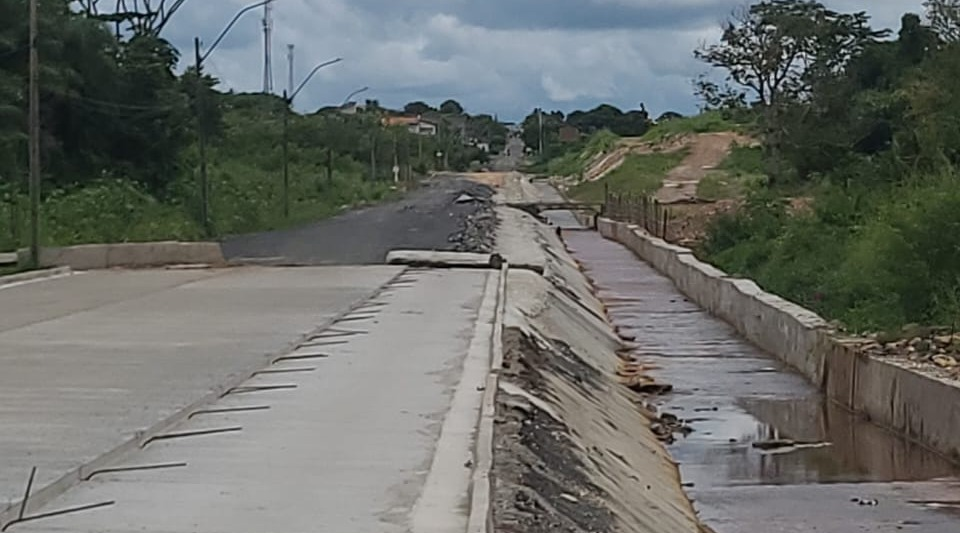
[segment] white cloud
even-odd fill
[[[668,110],[693,111],[694,105],[689,81],[706,68],[693,59],[692,51],[700,41],[717,39],[717,24],[740,0],[556,0],[549,11],[529,0],[279,0],[275,2],[274,81],[277,92],[286,87],[286,43],[296,43],[295,73],[298,80],[315,65],[336,56],[346,60],[321,71],[298,98],[297,107],[303,110],[339,103],[349,92],[366,85],[371,89],[365,96],[395,107],[417,98],[437,103],[447,98],[458,98],[470,111],[495,113],[517,119],[537,105],[568,110],[593,106],[606,101],[625,108],[636,108],[642,101],[653,114]],[[206,65],[228,87],[239,91],[259,91],[262,83],[262,43],[259,11],[244,16]],[[209,44],[227,21],[249,0],[189,0],[173,21],[167,35],[189,60],[192,56],[192,37],[198,34]],[[877,25],[897,28],[902,11],[919,11],[921,0],[833,0],[825,3],[838,10],[868,10]]]

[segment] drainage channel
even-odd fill
[[[960,530],[960,468],[928,450],[862,420],[824,400],[823,396],[798,374],[738,336],[733,328],[687,301],[671,282],[622,246],[588,231],[563,231],[568,248],[593,281],[611,319],[624,335],[635,337],[635,357],[653,366],[652,376],[673,385],[673,392],[650,398],[660,411],[678,416],[692,431],[667,446],[679,466],[683,481],[704,522],[718,533],[921,531],[925,533],[955,533]]]

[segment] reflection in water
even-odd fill
[[[861,419],[827,401],[803,378],[743,340],[725,323],[710,316],[682,296],[671,282],[621,248],[589,232],[570,232],[563,235],[569,247],[594,282],[614,324],[626,334],[636,336],[634,355],[659,367],[652,374],[675,387],[675,393],[661,398],[661,408],[687,420],[695,431],[669,448],[680,465],[684,480],[700,487],[735,485],[825,483],[876,481],[913,481],[956,476],[956,467],[937,455]],[[768,453],[753,447],[752,443],[782,439],[807,443],[831,443],[827,447],[803,448],[785,453]]]

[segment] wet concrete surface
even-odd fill
[[[566,244],[595,284],[612,320],[624,335],[635,337],[635,356],[656,367],[650,374],[674,386],[673,393],[651,399],[659,409],[684,419],[693,432],[668,446],[679,466],[686,487],[704,521],[719,533],[905,531],[960,532],[960,468],[922,447],[909,442],[824,400],[814,387],[777,360],[740,338],[732,328],[686,300],[670,281],[620,245],[587,231],[563,232]],[[753,445],[775,439],[799,442],[802,446],[770,451],[760,450]]]

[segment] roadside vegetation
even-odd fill
[[[612,193],[636,196],[647,196],[653,194],[660,188],[667,173],[679,164],[687,154],[687,150],[680,150],[667,153],[630,154],[625,157],[623,164],[599,180],[583,182],[571,188],[568,194],[575,200],[591,202],[602,202],[607,188]]]
[[[764,1],[734,13],[721,41],[699,49],[696,56],[729,75],[725,85],[701,80],[700,91],[708,107],[716,112],[753,113],[763,145],[762,152],[735,149],[726,164],[750,184],[743,207],[716,220],[697,253],[728,272],[757,280],[762,286],[859,331],[895,331],[909,324],[960,327],[960,48],[960,1],[928,0],[925,14],[905,14],[897,32],[873,29],[865,13],[837,13],[813,1]],[[723,190],[718,178],[701,183],[701,191],[709,197],[730,194]],[[767,56],[778,46],[780,61],[756,67],[750,58]]]
[[[382,117],[404,113],[382,108],[376,100],[368,100],[358,113],[347,115],[335,106],[305,115],[293,112],[279,96],[218,92],[218,80],[208,76],[199,79],[192,68],[178,75],[177,64],[182,55],[154,28],[140,20],[98,16],[94,4],[81,2],[78,10],[65,0],[40,3],[41,107],[42,212],[41,239],[46,245],[67,245],[76,243],[214,238],[221,235],[269,229],[329,216],[347,207],[388,198],[394,189],[392,167],[398,162],[404,182],[435,169],[465,170],[482,164],[488,156],[475,144],[486,143],[496,152],[506,139],[506,128],[488,115],[470,116],[452,99],[435,108],[421,102],[409,104],[439,127],[436,136],[417,136],[404,126],[384,127]],[[0,0],[0,252],[27,245],[29,212],[27,189],[27,113],[28,33],[26,1]],[[206,234],[200,219],[198,124],[206,131],[212,234]],[[289,113],[290,216],[284,216],[282,129],[284,113]]]
[[[526,169],[529,173],[543,173],[553,176],[565,176],[580,177],[594,158],[611,150],[617,145],[620,137],[606,129],[602,129],[573,143],[562,145],[553,152],[561,154],[551,158],[547,157],[541,159]]]
[[[642,140],[654,143],[665,141],[669,139],[691,134],[725,132],[744,131],[748,130],[748,125],[736,121],[733,115],[716,110],[712,110],[698,115],[687,117],[678,116],[665,119],[658,122],[642,136]],[[740,119],[748,118],[749,114],[738,114]]]
[[[698,185],[697,196],[702,200],[713,201],[743,197],[753,191],[765,186],[766,182],[765,169],[761,148],[744,146],[734,145],[725,160],[712,172],[702,179]]]

